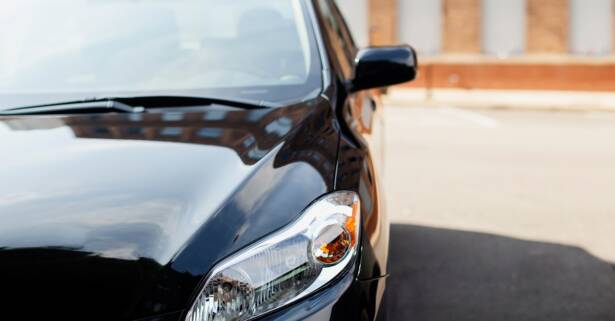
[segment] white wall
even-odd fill
[[[438,54],[441,49],[442,0],[399,0],[399,37],[401,42],[412,45],[420,54],[430,55]]]
[[[482,0],[481,16],[482,18],[481,29],[482,41],[482,51],[487,54],[501,56],[505,57],[524,53],[526,40],[526,0]]]
[[[369,34],[368,11],[368,0],[337,0],[338,5],[344,16],[353,34],[354,39],[359,47],[366,47],[369,43]]]
[[[575,54],[590,55],[607,55],[612,52],[613,44],[612,0],[570,0],[571,9],[570,24],[570,51]]]

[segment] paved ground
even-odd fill
[[[392,250],[391,304],[393,320],[572,320],[615,320],[615,146],[615,114],[592,113],[473,110],[450,108],[399,108],[387,105],[387,157],[385,177],[389,213],[392,219]]]

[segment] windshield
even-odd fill
[[[320,67],[312,33],[301,0],[16,0],[4,1],[0,5],[0,109],[16,104],[16,99],[26,104],[64,97],[71,98],[152,94],[187,93],[232,98],[249,98],[274,101],[304,98],[320,88]]]

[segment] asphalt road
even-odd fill
[[[384,177],[389,214],[393,222],[391,251],[390,304],[392,320],[493,320],[615,321],[615,142],[615,114],[489,110],[463,110],[451,107],[407,108],[388,106],[385,111],[387,127],[387,155]]]

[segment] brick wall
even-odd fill
[[[480,53],[480,0],[443,0],[443,51],[447,53]]]
[[[581,57],[569,54],[570,0],[526,0],[526,55],[509,59],[500,59],[486,55],[481,56],[481,0],[442,0],[442,56],[429,58],[420,57],[421,73],[419,79],[410,85],[417,87],[472,89],[476,88],[499,89],[615,91],[615,55],[608,57]],[[370,35],[372,44],[384,45],[398,42],[398,3],[411,0],[369,0]],[[454,55],[459,53],[476,55]],[[545,53],[558,55],[540,55]]]
[[[527,0],[527,27],[526,31],[527,53],[568,53],[568,45],[569,7],[568,0]],[[443,13],[442,40],[444,53],[481,53],[481,0],[442,0]],[[403,0],[369,0],[369,10],[370,42],[375,45],[398,43],[398,2]]]
[[[370,45],[388,45],[398,43],[397,0],[369,0],[369,29]]]
[[[527,53],[566,53],[568,50],[568,37],[569,15],[568,0],[527,0]]]

